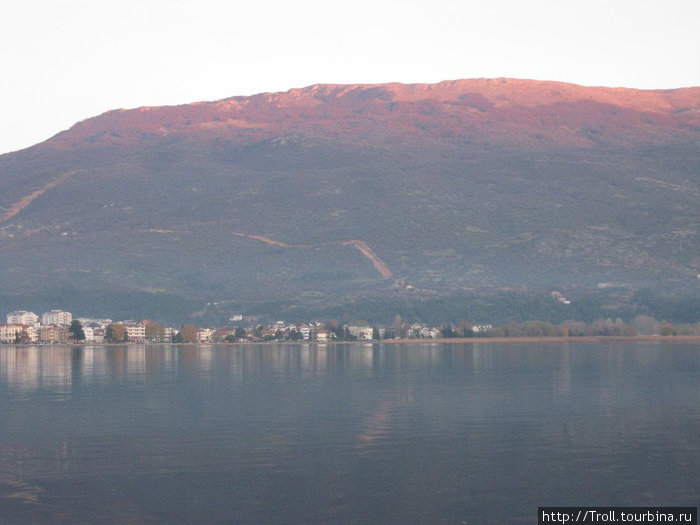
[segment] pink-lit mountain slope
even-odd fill
[[[505,289],[547,295],[554,289],[575,298],[594,290],[654,290],[696,294],[700,289],[700,87],[658,91],[584,87],[561,83],[503,79],[477,79],[413,85],[317,85],[301,89],[178,106],[112,111],[79,123],[42,144],[0,158],[0,307],[37,309],[78,305],[86,309],[129,307],[137,297],[154,297],[145,310],[192,299],[246,309],[254,302],[317,307],[371,301],[383,312],[382,301],[427,301],[463,293],[495,293]]]
[[[700,124],[700,88],[648,91],[620,88],[586,87],[563,83],[507,79],[476,79],[441,82],[437,84],[317,85],[280,93],[271,93],[177,106],[112,111],[80,123],[50,140],[47,145],[60,148],[91,144],[135,144],[144,139],[182,135],[204,139],[223,138],[232,140],[251,141],[293,133],[302,133],[328,139],[364,143],[376,141],[423,141],[484,142],[527,147],[546,145],[589,147],[602,143],[621,145],[693,138]]]

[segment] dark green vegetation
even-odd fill
[[[70,325],[68,330],[71,340],[78,342],[85,340],[85,334],[83,330],[82,324],[77,320],[73,320]]]
[[[247,307],[247,312],[259,314],[265,313],[268,320],[282,319],[294,321],[303,321],[311,319],[338,319],[344,322],[367,321],[391,326],[397,314],[406,322],[422,322],[434,326],[452,323],[456,324],[464,320],[479,324],[491,323],[497,325],[543,320],[557,324],[567,321],[590,323],[600,319],[622,319],[629,322],[640,314],[677,323],[696,323],[700,309],[700,295],[696,292],[681,292],[670,294],[655,293],[648,289],[636,292],[630,292],[625,290],[605,291],[582,290],[572,297],[572,304],[566,305],[553,301],[550,296],[531,292],[486,292],[478,294],[464,292],[445,296],[424,297],[418,294],[377,295],[359,298],[341,297],[318,304],[303,299],[272,301],[236,305],[222,304],[208,306],[201,317],[201,323],[215,325],[226,324],[227,316],[232,307]]]
[[[145,133],[138,142],[108,144],[88,138],[76,146],[58,148],[42,145],[0,158],[0,308],[66,308],[82,314],[179,320],[189,315],[219,319],[234,311],[293,316],[305,314],[386,320],[398,313],[427,321],[536,319],[590,318],[614,309],[630,314],[651,309],[657,318],[665,317],[654,304],[640,308],[634,299],[643,288],[659,298],[676,321],[697,322],[697,296],[700,259],[698,248],[700,150],[695,129],[685,129],[669,139],[614,142],[607,134],[594,146],[566,145],[536,137],[521,144],[513,139],[499,143],[425,134],[403,137],[388,132],[383,140],[362,140],[347,133],[330,136],[307,125],[306,129],[246,139],[199,133],[158,136]],[[394,278],[387,280],[359,250],[340,241],[363,240],[390,269]],[[65,177],[14,213],[18,202],[61,177]],[[554,289],[575,301],[566,308],[548,297]],[[430,111],[421,110],[422,125],[430,121]],[[250,236],[261,236],[288,246],[271,244]]]

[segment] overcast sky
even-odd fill
[[[111,109],[185,103],[301,87],[317,83],[436,82],[449,79],[484,77],[507,77],[565,81],[586,85],[622,86],[649,89],[700,85],[700,0],[360,0],[346,1],[286,0],[248,1],[186,0],[3,0],[0,4],[0,153],[24,148],[44,140],[77,122]]]

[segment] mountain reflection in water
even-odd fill
[[[537,345],[310,345],[216,346],[0,347],[0,515],[3,523],[431,523],[536,523],[537,507],[558,505],[697,506],[700,481],[700,347],[696,344],[610,342]]]

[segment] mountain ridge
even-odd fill
[[[551,126],[563,122],[582,126],[591,124],[603,114],[611,125],[618,127],[645,123],[638,113],[653,121],[647,123],[670,128],[697,127],[700,117],[700,87],[648,91],[626,88],[586,87],[561,82],[506,79],[472,79],[440,82],[436,84],[317,84],[284,92],[231,97],[216,101],[206,101],[183,105],[113,110],[83,121],[43,143],[55,147],[75,146],[82,141],[102,139],[107,144],[118,143],[121,134],[137,133],[158,136],[193,133],[199,127],[199,132],[215,136],[231,135],[237,138],[260,139],[298,130],[294,120],[315,119],[317,125],[331,133],[350,132],[349,125],[357,126],[357,107],[372,107],[376,116],[388,121],[405,133],[416,122],[406,122],[404,118],[440,114],[445,119],[470,119],[474,121],[446,122],[435,128],[437,132],[458,137],[455,131],[460,126],[473,127],[480,123],[516,123],[521,127],[534,124],[533,118],[541,119],[540,125]],[[536,109],[536,116],[524,121],[523,108]],[[321,125],[341,119],[351,119],[345,126]],[[484,137],[493,141],[494,135],[488,133]],[[486,113],[494,114],[493,118],[484,119]],[[576,145],[586,145],[586,141],[577,141]],[[423,135],[431,130],[421,129]]]

